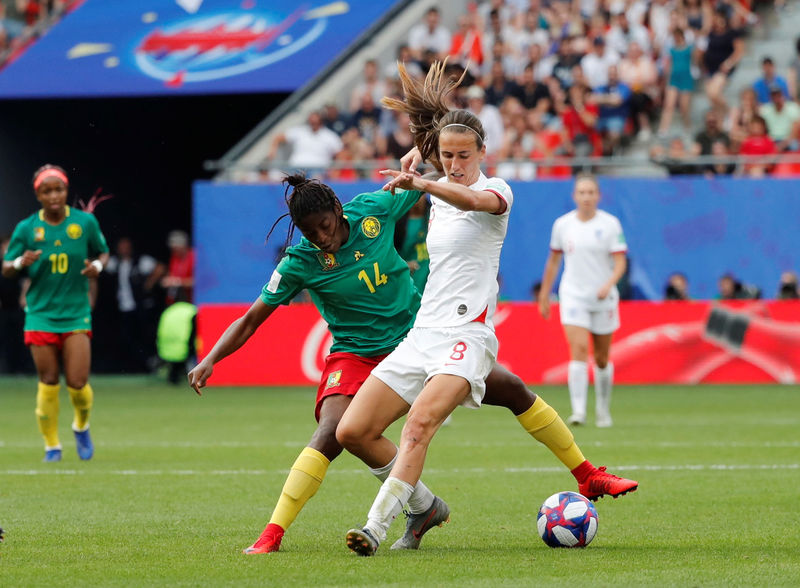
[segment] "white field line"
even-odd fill
[[[273,470],[255,469],[221,470],[174,470],[164,469],[142,470],[110,470],[88,469],[84,470],[64,469],[10,469],[0,471],[0,475],[34,476],[43,475],[103,475],[126,476],[259,476],[279,475],[285,476],[289,470],[277,469]],[[690,464],[668,465],[638,465],[614,466],[611,470],[616,472],[623,471],[629,472],[642,471],[753,471],[776,470],[800,470],[800,463],[791,464]],[[494,468],[463,468],[441,469],[433,468],[424,470],[426,474],[469,474],[506,473],[559,473],[564,471],[563,467],[550,467]],[[362,469],[329,470],[328,475],[368,475],[366,468]]]

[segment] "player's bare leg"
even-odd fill
[[[92,459],[94,448],[89,431],[89,418],[93,402],[93,390],[88,381],[91,361],[91,348],[89,336],[84,333],[74,333],[65,339],[62,354],[64,365],[64,370],[67,387],[74,410],[74,418],[72,424],[72,429],[75,435],[76,447],[80,459],[85,460]]]

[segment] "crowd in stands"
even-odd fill
[[[0,0],[0,67],[13,57],[17,51],[22,49],[44,31],[47,25],[52,19],[57,18],[74,5],[78,4],[78,0]]]
[[[798,150],[800,106],[796,103],[800,55],[785,77],[777,72],[772,58],[763,58],[763,76],[744,91],[738,104],[728,105],[724,93],[729,78],[744,55],[747,30],[759,20],[749,0],[487,0],[469,4],[451,31],[434,5],[412,29],[395,55],[413,76],[423,76],[432,61],[446,58],[454,76],[467,69],[465,80],[452,98],[455,106],[475,111],[486,128],[487,162],[492,171],[510,179],[571,175],[570,165],[553,165],[554,159],[618,155],[628,143],[635,142],[649,147],[651,158],[675,173],[764,175],[788,170],[774,164],[692,164],[696,156],[770,155]],[[369,60],[347,100],[334,101],[309,117],[308,123],[277,136],[263,167],[280,160],[321,173],[331,165],[333,179],[353,179],[370,174],[352,161],[397,159],[412,145],[404,116],[380,108],[380,98],[399,94],[399,87],[394,60],[382,69],[377,61]],[[690,114],[692,95],[704,90],[710,105],[703,129],[693,128]],[[286,158],[279,157],[279,147],[285,146]]]

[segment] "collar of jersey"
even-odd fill
[[[46,222],[44,216],[44,211],[43,209],[39,211],[39,219]],[[69,217],[70,215],[70,208],[67,204],[66,208],[65,219]]]

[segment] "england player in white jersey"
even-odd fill
[[[572,409],[568,422],[577,425],[586,423],[588,386],[588,350],[590,334],[593,343],[596,404],[596,423],[598,427],[611,427],[610,401],[613,379],[613,365],[608,361],[613,333],[619,326],[619,295],[616,285],[625,272],[627,246],[621,224],[615,216],[598,209],[599,187],[596,179],[590,173],[577,176],[573,195],[576,205],[576,209],[558,218],[553,225],[549,256],[546,263],[538,302],[541,315],[547,319],[550,313],[550,293],[563,257],[565,266],[559,288],[559,304],[560,316],[569,348],[568,385]]]
[[[431,193],[432,205],[427,243],[430,260],[430,273],[413,329],[391,354],[372,371],[341,418],[335,435],[340,444],[367,463],[389,464],[371,471],[384,482],[368,514],[366,526],[347,532],[347,547],[361,555],[373,555],[385,537],[390,524],[416,490],[429,444],[444,420],[459,405],[477,408],[482,402],[498,404],[497,391],[505,389],[502,405],[510,407],[526,431],[549,448],[575,476],[580,492],[598,498],[605,494],[616,496],[635,490],[639,483],[607,473],[604,467],[596,468],[583,456],[566,424],[542,398],[521,387],[528,393],[520,395],[517,387],[495,386],[496,379],[519,379],[496,365],[497,341],[492,323],[498,291],[497,272],[513,196],[509,186],[500,178],[486,178],[479,169],[486,152],[482,123],[475,115],[465,110],[450,111],[444,98],[461,82],[444,76],[444,63],[434,63],[422,84],[409,76],[402,65],[398,65],[406,100],[383,99],[385,106],[409,113],[417,147],[401,160],[401,171],[385,170],[389,180],[384,189],[413,189]],[[432,527],[447,521],[450,509],[437,497],[422,515],[409,515],[406,532],[391,549],[417,549],[420,537]],[[419,160],[429,161],[446,176],[438,181],[429,181],[412,172]],[[387,427],[407,412],[399,449],[383,435]],[[486,377],[493,381],[489,394],[484,399]]]

